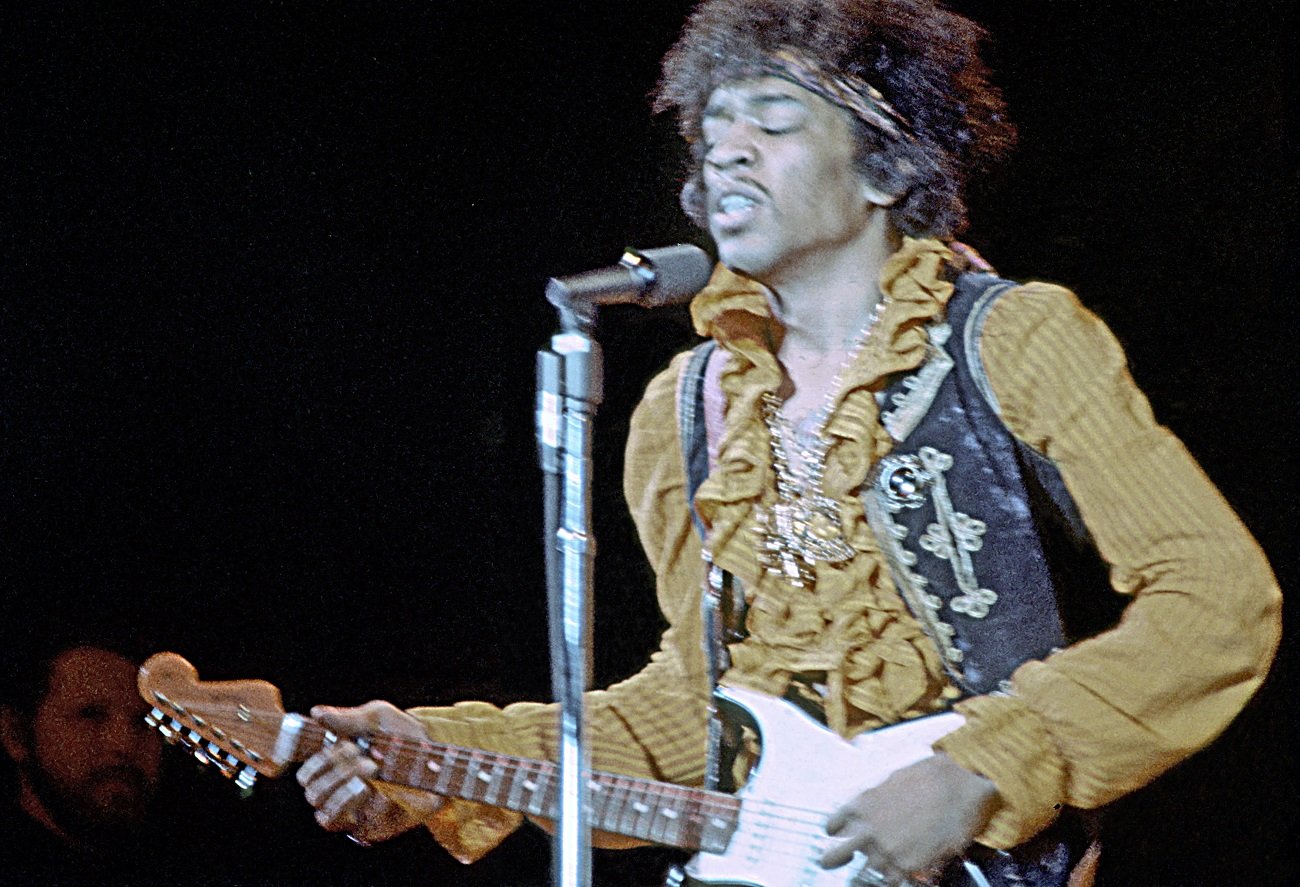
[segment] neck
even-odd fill
[[[885,263],[901,243],[884,212],[878,212],[860,237],[830,253],[823,253],[773,275],[767,283],[771,296],[773,313],[785,328],[781,351],[793,350],[824,354],[843,350],[867,323],[881,297],[878,281]]]

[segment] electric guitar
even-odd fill
[[[863,856],[836,870],[822,870],[817,861],[833,840],[823,830],[828,816],[859,792],[883,782],[892,772],[930,756],[932,743],[964,722],[960,715],[944,712],[843,740],[783,700],[741,689],[722,688],[719,700],[749,721],[761,739],[761,757],[743,789],[735,795],[607,773],[593,773],[589,789],[589,821],[594,829],[697,852],[685,869],[685,883],[721,887],[851,887],[873,883]],[[248,790],[259,774],[275,778],[290,764],[302,761],[336,738],[316,719],[284,712],[279,691],[264,680],[201,682],[192,664],[172,652],[152,656],[139,670],[139,691],[153,708],[147,719],[170,741],[180,744]],[[379,766],[376,779],[550,819],[558,817],[559,771],[556,764],[403,737],[379,735],[358,740]]]

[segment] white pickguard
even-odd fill
[[[847,866],[832,870],[821,869],[817,861],[834,840],[825,834],[824,824],[832,813],[857,794],[881,783],[893,772],[932,755],[931,743],[965,723],[957,713],[946,713],[918,719],[860,735],[850,742],[842,739],[785,701],[740,688],[720,688],[718,694],[751,714],[761,737],[761,758],[738,796],[742,801],[738,827],[724,854],[699,854],[686,865],[688,881],[718,887],[852,887],[865,864],[860,856]]]

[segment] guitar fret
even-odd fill
[[[462,787],[460,793],[466,800],[482,801],[486,790],[485,780],[490,782],[490,776],[484,773],[481,768],[482,754],[479,750],[471,750],[464,767]]]
[[[422,748],[418,750],[402,750],[398,756],[398,760],[405,761],[407,765],[407,781],[414,785],[421,785],[428,766],[433,760],[426,749]]]
[[[539,767],[531,781],[535,784],[530,790],[531,794],[527,811],[534,815],[538,815],[549,812],[547,801],[547,796],[551,779],[552,767]]]
[[[637,805],[645,806],[637,799],[636,786],[630,779],[625,779],[623,789],[623,811],[619,816],[619,826],[616,830],[641,838],[645,837],[637,827]]]
[[[436,759],[437,751],[432,749],[426,758],[419,759],[421,772],[415,778],[415,783],[420,787],[433,792],[436,786],[436,779],[442,775],[443,765]]]
[[[626,827],[629,834],[649,840],[652,836],[646,825],[653,825],[653,821],[651,807],[645,801],[646,792],[644,786],[638,786],[636,791],[630,795],[629,814]],[[651,816],[650,822],[646,822],[647,816]]]
[[[501,757],[494,757],[494,763],[490,776],[490,790],[484,796],[484,802],[494,806],[499,806],[501,793],[505,785],[505,777],[506,768],[505,759]]]
[[[661,811],[657,808],[653,808],[650,814],[649,835],[651,840],[657,843],[664,843],[664,831],[667,821],[660,815]]]
[[[601,777],[604,781],[606,786],[606,794],[596,823],[602,830],[611,831],[615,830],[626,803],[626,790],[617,776],[610,775]]]
[[[607,779],[603,778],[600,774],[593,773],[589,784],[590,790],[590,806],[589,823],[592,828],[600,828],[605,820],[610,804],[614,801],[613,793]]]
[[[680,845],[690,847],[699,847],[701,843],[704,818],[703,813],[703,798],[697,795],[688,794],[682,796],[683,808],[683,817],[678,839]]]
[[[442,761],[439,766],[438,777],[432,789],[434,793],[445,797],[448,796],[456,765],[456,749],[448,747],[443,750]]]
[[[528,778],[528,765],[522,761],[509,773],[509,790],[504,805],[507,809],[520,810],[522,802],[522,794],[526,785],[530,782]]]

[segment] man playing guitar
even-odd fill
[[[1000,865],[1033,884],[1085,883],[1089,841],[1070,829],[1068,810],[1095,808],[1141,786],[1213,739],[1259,686],[1278,640],[1279,591],[1260,550],[1176,439],[1155,422],[1114,338],[1066,289],[999,281],[975,254],[951,241],[964,225],[963,186],[1014,139],[977,49],[978,26],[928,0],[704,0],[665,60],[657,107],[676,111],[693,162],[682,205],[713,237],[720,265],[691,308],[697,330],[718,346],[695,366],[685,353],[651,383],[633,421],[624,483],[669,627],[651,664],[624,683],[589,694],[589,742],[596,768],[689,787],[704,779],[711,685],[700,616],[701,589],[711,575],[733,581],[742,623],[727,640],[723,685],[789,702],[847,741],[914,719],[956,712],[918,758],[867,784],[851,763],[828,780],[852,788],[817,824],[815,862],[829,873],[858,865],[855,883],[997,884]],[[383,780],[379,760],[343,738],[309,757],[297,775],[322,827],[375,843],[422,824],[459,859],[477,859],[518,825],[528,806],[450,799]],[[400,710],[378,700],[353,709],[316,708],[311,714],[341,737],[405,736],[542,761],[555,759],[555,709],[531,703]],[[1048,511],[1071,523],[1110,576],[1084,597],[1124,596],[1128,604],[1120,623],[1081,641],[1055,603],[1074,576],[1047,556]],[[689,478],[677,418],[694,385],[701,391],[709,453],[707,478]]]

